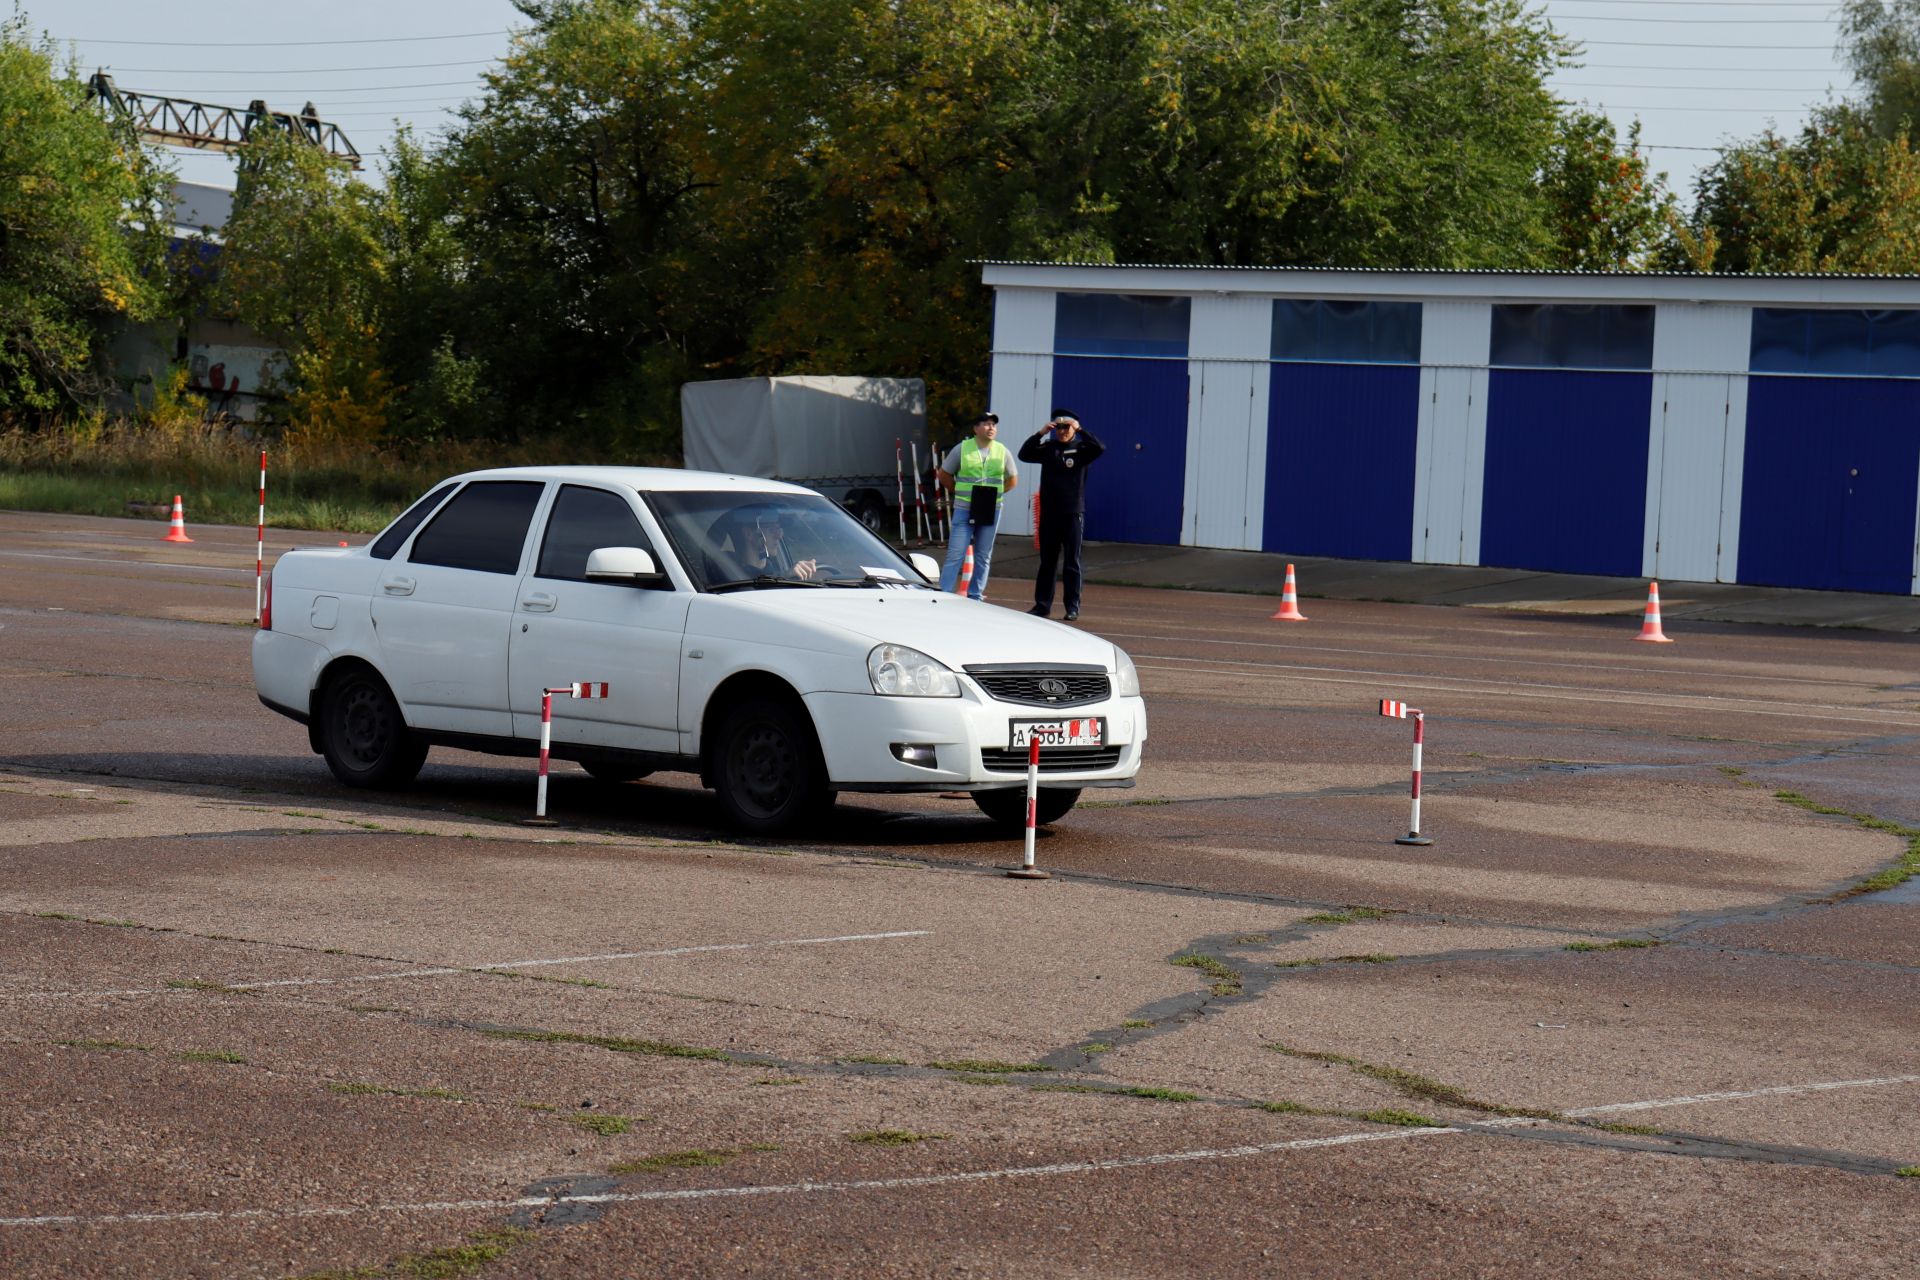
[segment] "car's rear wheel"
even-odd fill
[[[974,790],[972,797],[978,808],[988,817],[1002,825],[1024,827],[1026,812],[1026,794],[1024,789]],[[1060,819],[1073,809],[1081,793],[1080,788],[1039,787],[1036,799],[1036,825],[1046,825]]]
[[[620,784],[634,782],[649,776],[655,771],[642,767],[632,766],[611,761],[580,761],[580,765],[588,774],[598,781]]]
[[[826,773],[811,726],[801,709],[784,701],[761,698],[740,703],[728,711],[720,722],[715,748],[713,776],[717,794],[733,826],[755,835],[784,832],[826,811],[837,797],[828,787]]]
[[[416,777],[428,754],[428,746],[409,731],[398,703],[380,676],[371,670],[356,667],[330,679],[321,698],[319,735],[323,756],[335,777],[348,786],[385,789],[405,786]]]

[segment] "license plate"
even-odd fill
[[[1032,739],[1037,738],[1043,750],[1052,747],[1102,747],[1105,739],[1105,723],[1103,718],[1039,721],[1014,721],[1011,726],[1010,749],[1026,749]]]

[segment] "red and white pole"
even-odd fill
[[[546,808],[550,755],[551,727],[551,705],[554,694],[563,694],[576,699],[604,699],[609,697],[610,685],[604,682],[576,682],[569,685],[543,689],[541,709],[541,727],[539,745],[536,814],[528,823],[535,825],[553,825],[546,816]]]
[[[917,533],[923,543],[929,538],[924,482],[918,459],[917,442],[909,442],[913,467],[914,482],[913,483]]]
[[[1408,835],[1396,839],[1397,845],[1430,846],[1434,841],[1421,833],[1422,758],[1424,741],[1424,712],[1398,701],[1382,699],[1380,703],[1380,715],[1390,718],[1411,718],[1414,723],[1410,793],[1411,815]]]
[[[904,484],[902,441],[896,437],[896,486],[899,535],[900,542],[904,545],[906,541],[906,508]]]
[[[1030,731],[1028,769],[1026,796],[1023,861],[1021,867],[1007,873],[1011,878],[1049,879],[1051,874],[1036,869],[1035,856],[1037,821],[1038,769],[1040,749],[1039,734]]]
[[[260,621],[262,612],[264,543],[264,507],[266,479],[267,453],[263,450],[260,455],[259,490],[259,500],[256,555],[256,625]]]

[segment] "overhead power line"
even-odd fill
[[[510,35],[513,31],[504,29],[470,33],[340,40],[239,42],[221,39],[212,42],[222,49],[239,48],[298,47],[375,44],[448,40]],[[187,47],[201,49],[208,47],[209,40],[178,41],[121,40],[84,37],[58,37],[58,42],[154,47]]]
[[[1612,15],[1559,14],[1547,13],[1550,22],[1564,19],[1581,22],[1614,22],[1713,25],[1833,25],[1832,17],[1807,18],[1782,18],[1724,17],[1678,18]]]
[[[1744,44],[1622,41],[1578,39],[1578,43],[1585,45],[1619,47],[1714,49],[1726,52],[1738,52],[1750,50],[1780,50],[1806,52],[1805,43],[1787,44]]]
[[[473,65],[498,61],[491,57],[422,64],[385,64],[324,68],[295,68],[257,69],[231,66],[214,68],[140,67],[121,67],[108,63],[116,73],[154,74],[209,74],[259,76],[380,71],[402,69],[423,69]]]
[[[352,92],[385,91],[432,87],[477,87],[477,81],[467,80],[390,85],[347,85],[294,87],[290,86],[274,86],[270,91],[275,94],[292,96],[323,95],[333,92]],[[177,97],[197,97],[210,93],[214,95],[231,94],[240,91],[231,86],[209,90],[203,88],[154,88],[145,91]]]

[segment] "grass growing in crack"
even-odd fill
[[[1920,875],[1920,830],[1870,814],[1855,812],[1820,804],[1797,792],[1777,791],[1772,794],[1776,800],[1816,814],[1846,817],[1862,828],[1891,834],[1907,840],[1907,847],[1896,864],[1861,880],[1817,902],[1830,903],[1856,896],[1892,888]]]
[[[1346,908],[1338,912],[1330,912],[1320,913],[1306,917],[1299,923],[1314,925],[1337,925],[1351,923],[1358,921],[1383,919],[1397,913],[1389,910],[1360,906]]]
[[[922,1133],[898,1129],[881,1129],[855,1132],[848,1135],[850,1141],[870,1145],[895,1147],[911,1145],[922,1142],[947,1140],[951,1135],[943,1133]]]
[[[185,1051],[174,1055],[178,1060],[188,1062],[232,1064],[246,1064],[247,1060],[241,1055],[227,1051]]]
[[[586,988],[612,990],[616,988],[611,984],[588,979],[515,972],[501,969],[483,969],[475,971],[491,976],[520,980],[526,980],[568,985]]]
[[[386,1277],[405,1277],[409,1280],[458,1280],[474,1274],[513,1251],[533,1241],[536,1233],[530,1229],[506,1227],[470,1235],[465,1243],[398,1257],[383,1266],[310,1273],[299,1280],[379,1280]]]
[[[874,1055],[855,1055],[835,1059],[839,1064],[850,1065],[903,1066],[908,1064],[907,1060],[893,1057]]]
[[[1896,1170],[1896,1176],[1911,1178],[1920,1178],[1920,1165],[1903,1166]]]
[[[536,1043],[580,1044],[625,1054],[730,1061],[729,1055],[719,1050],[651,1040],[600,1036],[563,1032],[502,1029],[487,1029],[483,1034],[496,1038]]]
[[[1080,1048],[1082,1052],[1089,1055],[1094,1055],[1109,1052],[1115,1047],[1110,1043],[1097,1041],[1087,1043]]]
[[[779,1147],[773,1144],[749,1144],[745,1147],[710,1150],[697,1149],[662,1153],[612,1165],[608,1172],[618,1175],[661,1172],[669,1169],[715,1167],[726,1164],[733,1158],[747,1152],[778,1151]]]
[[[756,1086],[786,1086],[806,1083],[803,1077],[768,1077],[755,1080],[751,1083]]]
[[[1619,1123],[1605,1123],[1603,1124],[1592,1124],[1591,1127],[1610,1133],[1635,1136],[1659,1136],[1664,1132],[1657,1127]]]
[[[1272,940],[1269,934],[1243,934],[1235,936],[1231,941],[1233,945],[1241,946],[1265,944]]]
[[[1286,1114],[1320,1115],[1325,1114],[1318,1109],[1296,1102],[1285,1100],[1273,1100],[1256,1104],[1258,1109],[1269,1113]]]
[[[1417,1113],[1395,1109],[1379,1109],[1358,1114],[1356,1118],[1368,1122],[1378,1124],[1411,1127],[1441,1127],[1437,1121]]]
[[[1188,952],[1172,958],[1171,963],[1176,966],[1197,969],[1214,979],[1210,989],[1214,996],[1234,996],[1242,994],[1242,979],[1238,971],[1216,958],[1193,952]]]
[[[633,1125],[645,1118],[603,1113],[569,1115],[565,1117],[568,1122],[603,1137],[617,1136],[629,1132]]]
[[[925,1064],[932,1069],[977,1074],[1001,1075],[1005,1074],[1047,1072],[1054,1069],[1043,1064],[1031,1062],[1006,1062],[994,1060],[963,1060],[936,1061]]]
[[[1743,777],[1747,772],[1744,768],[1723,765],[1718,767],[1718,772],[1726,776],[1733,778]]]
[[[69,921],[78,921],[82,919],[80,916],[68,913],[53,911],[29,913],[36,918]]]
[[[1029,1092],[1049,1092],[1130,1097],[1177,1102],[1199,1101],[1200,1095],[1183,1091],[1153,1086],[1111,1087],[1081,1083],[1044,1083],[1029,1086]]]
[[[1275,968],[1288,969],[1309,968],[1329,964],[1383,964],[1396,962],[1400,957],[1385,953],[1367,953],[1320,958],[1312,958],[1275,962]]]
[[[1121,1026],[1125,1029],[1141,1029],[1153,1027],[1154,1023],[1150,1020],[1144,1019],[1127,1019],[1122,1022]]]
[[[1344,1066],[1357,1073],[1390,1085],[1409,1096],[1463,1109],[1504,1116],[1559,1120],[1563,1118],[1556,1112],[1490,1103],[1476,1098],[1453,1086],[1396,1067],[1377,1065],[1343,1055],[1294,1048],[1276,1043],[1266,1045],[1269,1050],[1298,1059],[1323,1062]]]
[[[1630,938],[1613,940],[1605,943],[1598,943],[1581,941],[1568,944],[1563,949],[1574,952],[1592,952],[1651,948],[1663,945],[1662,940]]]
[[[101,1051],[124,1050],[150,1052],[155,1047],[145,1044],[108,1040],[86,1039],[74,1039],[72,1040],[55,1040],[55,1044],[64,1047]]]

